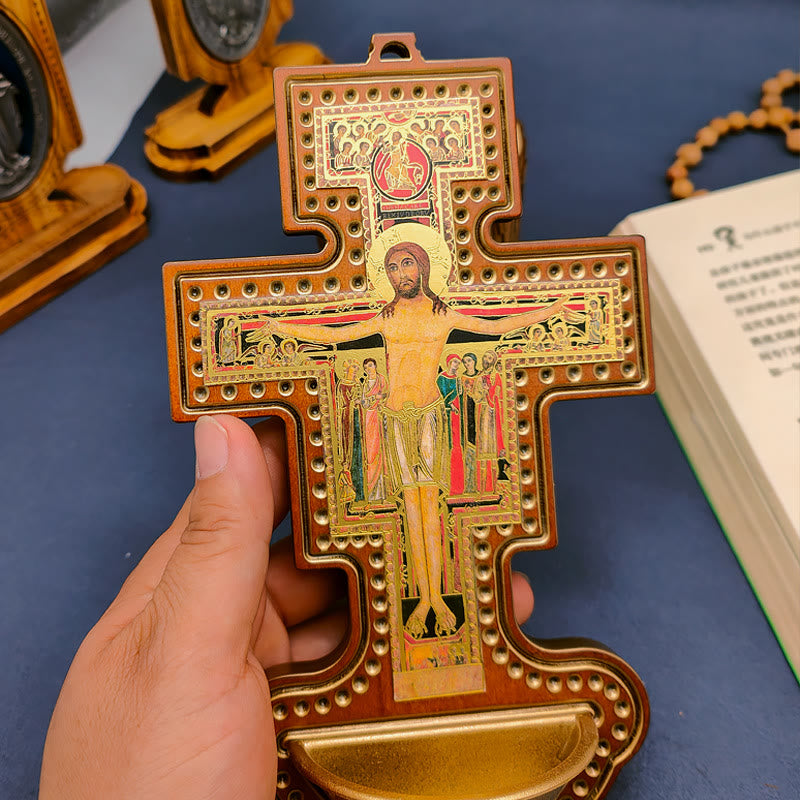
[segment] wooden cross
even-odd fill
[[[644,738],[649,711],[642,682],[625,662],[601,646],[575,641],[546,646],[525,638],[512,612],[510,561],[516,551],[555,547],[556,537],[547,409],[558,398],[644,393],[653,389],[644,252],[640,237],[500,244],[492,234],[501,220],[520,216],[521,200],[510,64],[506,59],[427,63],[410,35],[374,36],[367,64],[277,71],[276,95],[285,230],[319,233],[326,244],[318,255],[170,264],[164,268],[173,415],[186,422],[208,412],[282,416],[288,428],[296,560],[301,567],[339,567],[348,574],[352,634],[333,662],[271,679],[273,711],[282,759],[278,796],[348,798],[601,797]]]

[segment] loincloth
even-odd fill
[[[439,399],[423,408],[418,408],[408,404],[398,411],[384,408],[386,443],[387,471],[394,489],[425,484],[438,484],[445,490],[449,484],[449,453],[447,420],[443,401]]]

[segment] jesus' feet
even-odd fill
[[[406,621],[405,628],[406,632],[414,638],[417,639],[421,638],[426,632],[426,626],[425,622],[431,606],[426,602],[421,600]]]
[[[449,608],[441,597],[433,598],[431,602],[436,618],[435,632],[437,636],[441,636],[450,634],[454,632],[456,627],[456,618],[453,612]]]

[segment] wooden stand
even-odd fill
[[[221,177],[274,138],[275,120],[272,72],[278,66],[323,64],[328,62],[319,49],[311,44],[293,43],[276,46],[275,39],[282,24],[292,15],[292,0],[272,0],[261,34],[247,55],[235,61],[227,62],[211,54],[198,40],[182,0],[153,0],[169,71],[185,80],[203,78],[209,85],[196,91],[159,114],[154,123],[146,132],[145,154],[155,170],[164,177],[181,180]]]
[[[111,164],[74,170],[67,173],[57,190],[40,208],[43,226],[12,243],[0,232],[0,248],[3,252],[0,270],[0,331],[4,330],[147,236],[145,213],[148,201],[145,190],[122,169]],[[13,213],[5,214],[6,209],[0,206],[0,230],[6,232],[9,218],[13,220]],[[19,234],[25,229],[18,225],[8,233]]]
[[[42,0],[0,0],[0,19],[15,39],[9,49],[13,57],[23,58],[30,52],[37,60],[32,64],[20,64],[20,70],[28,72],[33,68],[41,71],[41,105],[33,121],[20,114],[20,134],[27,124],[49,125],[50,131],[41,129],[28,139],[42,137],[50,142],[42,152],[41,164],[18,194],[0,202],[0,331],[4,330],[70,286],[146,236],[146,194],[142,186],[119,167],[109,164],[63,172],[63,159],[81,143],[82,137],[51,24]],[[21,95],[36,93],[36,87],[20,85],[14,89]]]

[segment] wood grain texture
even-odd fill
[[[0,332],[146,236],[146,216],[147,198],[144,188],[120,168],[110,164],[64,172],[63,163],[66,155],[82,143],[82,135],[52,27],[43,0],[0,0],[0,13],[7,15],[22,33],[33,50],[43,72],[51,109],[51,141],[41,169],[22,194],[0,202]]]
[[[274,138],[275,128],[273,85],[273,71],[276,66],[322,64],[328,61],[316,46],[305,43],[275,44],[281,27],[292,16],[292,0],[271,0],[261,35],[247,55],[234,62],[222,61],[209,52],[198,39],[181,0],[151,0],[169,71],[184,80],[202,79],[207,85],[161,112],[146,132],[145,154],[154,169],[162,176],[176,180],[220,178]]]

